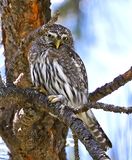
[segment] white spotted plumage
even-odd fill
[[[67,101],[67,102],[70,107],[79,107],[84,105],[88,103],[88,87],[87,76],[84,64],[78,55],[74,50],[73,43],[73,39],[70,31],[66,28],[60,25],[55,24],[48,28],[47,33],[39,38],[33,43],[31,48],[29,52],[29,58],[31,77],[32,81],[35,86],[40,86],[45,88],[49,95],[63,95]],[[87,112],[78,114],[78,117],[83,120],[89,130],[97,142],[100,143],[101,147],[106,150],[109,147],[111,147],[111,143],[110,141],[100,126],[91,110]]]

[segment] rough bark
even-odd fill
[[[18,135],[19,137],[19,133],[24,132],[28,132],[32,129],[32,135],[34,139],[35,140],[37,128],[41,129],[39,133],[42,132],[42,135],[45,139],[45,133],[43,133],[38,122],[41,116],[43,120],[43,115],[44,111],[46,111],[51,114],[53,114],[57,117],[68,126],[72,129],[72,130],[77,136],[79,140],[83,143],[93,159],[100,160],[110,160],[110,159],[106,154],[103,149],[101,149],[99,144],[96,142],[91,134],[87,129],[83,122],[79,119],[77,117],[74,112],[74,110],[67,106],[65,106],[59,102],[53,105],[54,104],[49,104],[47,100],[47,97],[42,94],[31,89],[22,89],[14,86],[10,86],[6,87],[1,85],[0,89],[1,93],[0,98],[0,104],[1,108],[0,106],[0,121],[2,121],[4,118],[7,111],[7,106],[10,101],[13,107],[15,103],[16,105],[17,103],[17,108],[14,108],[14,110],[18,110],[15,116],[16,117],[13,124],[13,133]],[[57,138],[56,142],[57,147],[54,148],[62,147],[63,143],[62,145],[60,142]],[[23,103],[25,104],[24,108],[20,105],[18,104],[22,104]],[[50,117],[49,119],[45,119],[50,122]],[[32,138],[30,138],[30,142],[32,142]],[[3,102],[6,106],[4,107],[3,105]],[[29,140],[29,137],[26,139],[24,140]],[[49,125],[48,125],[44,127],[49,127]],[[57,119],[55,117],[56,121],[57,123]],[[65,130],[63,134],[61,135],[65,134]],[[32,150],[32,145],[31,148]],[[48,153],[43,153],[46,154]]]
[[[28,104],[32,108],[34,106],[24,102],[22,97],[18,104],[11,103],[7,103],[3,104],[6,108],[4,112],[5,116],[3,120],[0,123],[1,131],[0,129],[0,134],[9,148],[11,153],[11,159],[16,160],[24,160],[22,159],[31,160],[48,160],[52,159],[57,160],[61,160],[65,159],[65,153],[64,149],[65,145],[65,141],[67,133],[67,127],[57,119],[53,118],[45,112],[39,118],[33,115],[32,114],[32,110],[27,112],[26,116],[23,116],[23,110],[19,110],[17,106],[22,106],[24,109]],[[51,14],[50,8],[50,0],[4,0],[1,2],[2,8],[2,26],[3,42],[5,51],[4,53],[6,58],[5,62],[6,68],[7,83],[14,81],[18,77],[20,73],[24,73],[23,81],[18,85],[23,88],[31,86],[31,82],[30,80],[28,63],[27,58],[27,52],[25,51],[20,54],[18,51],[18,48],[22,39],[24,39],[29,33],[43,24],[48,22],[50,18]]]

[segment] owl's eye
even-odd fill
[[[56,38],[57,35],[55,33],[49,32],[47,33],[47,37],[48,37],[52,39]]]
[[[49,34],[46,35],[50,38],[54,38],[54,36],[53,35],[49,33]]]
[[[68,37],[63,37],[63,40],[66,41],[68,40]]]
[[[68,39],[67,35],[62,35],[62,37],[61,37],[63,41],[67,41]]]

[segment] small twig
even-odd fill
[[[24,73],[21,73],[18,77],[13,83],[13,84],[17,86],[18,84],[18,82],[19,84],[22,79],[24,75]]]
[[[74,152],[75,160],[80,160],[79,154],[78,141],[78,136],[77,138],[76,134],[73,133],[74,145]]]
[[[114,106],[116,105],[102,103],[98,102],[91,102],[93,103],[88,103],[88,104],[78,109],[74,109],[75,114],[76,113],[85,112],[89,109],[91,108],[98,109],[103,109],[104,111],[108,111],[118,113],[124,113],[128,114],[132,113],[132,107]]]
[[[0,86],[3,84],[1,74],[0,75]]]
[[[1,73],[0,75],[0,87],[1,87],[5,86],[1,76]]]
[[[60,15],[60,11],[56,11],[56,13],[55,13],[47,24],[49,26],[53,25],[58,19],[59,15]]]
[[[90,93],[89,98],[90,102],[95,102],[106,96],[110,94],[116,90],[120,87],[124,85],[128,82],[132,80],[132,66],[130,69],[123,74],[118,76],[118,77],[115,78],[112,82],[108,83],[107,83],[103,86],[99,88],[97,88],[94,92]]]

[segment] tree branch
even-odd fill
[[[91,134],[86,128],[84,124],[81,120],[77,118],[73,111],[69,107],[65,106],[65,107],[62,105],[58,106],[55,106],[54,114],[55,113],[57,114],[59,118],[63,120],[65,124],[67,124],[77,136],[80,140],[85,146],[88,152],[89,152],[93,159],[102,160],[110,159],[100,147],[95,140],[94,140],[92,135]]]
[[[44,111],[46,111],[56,115],[62,121],[69,126],[72,130],[78,137],[85,146],[88,151],[93,158],[93,159],[102,160],[109,160],[109,158],[93,138],[91,134],[86,128],[82,121],[76,117],[75,113],[70,108],[59,103],[54,104],[48,104],[47,101],[47,97],[31,89],[22,89],[15,86],[10,86],[6,87],[1,87],[0,90],[0,113],[1,111],[0,117],[0,121],[1,123],[4,116],[6,108],[5,106],[8,106],[8,103],[12,104],[12,106],[16,106],[17,103],[17,108],[14,109],[14,111],[18,116],[20,121],[20,119],[24,117],[22,110],[28,109],[27,112],[30,118],[23,122],[18,125],[19,127],[17,131],[19,134],[19,131],[23,130],[22,125],[23,124],[25,124],[29,126],[39,119],[42,115]],[[28,103],[28,105],[24,105],[25,108],[21,108],[23,107],[21,106],[24,102],[24,104]],[[32,117],[36,118],[32,120]],[[27,120],[29,120],[29,123],[27,123]],[[17,118],[15,122],[16,124],[17,120]],[[21,104],[20,106],[18,105]]]
[[[77,138],[76,134],[73,133],[74,145],[74,152],[75,160],[80,160],[79,151],[78,140],[78,136]]]
[[[122,113],[131,114],[132,112],[132,107],[130,106],[131,107],[116,106],[111,104],[107,104],[99,102],[90,102],[92,103],[88,103],[88,104],[84,106],[79,108],[80,109],[73,109],[76,114],[81,112],[85,112],[91,108],[98,109],[103,109],[105,111],[113,112],[118,113]]]
[[[95,102],[106,96],[110,94],[116,90],[120,87],[124,85],[128,82],[132,80],[132,66],[130,69],[123,74],[120,75],[115,78],[114,79],[112,82],[107,83],[103,86],[99,88],[97,88],[94,92],[90,93],[89,98],[90,102]]]

